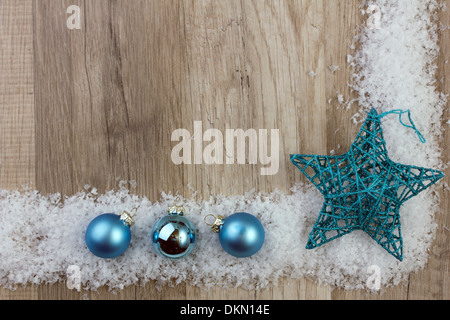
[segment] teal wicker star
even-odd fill
[[[379,115],[376,110],[372,109],[356,139],[346,154],[338,156],[298,155],[291,155],[291,161],[318,189],[323,195],[325,199],[322,209],[310,235],[306,248],[313,249],[351,232],[355,230],[363,230],[368,234],[381,246],[399,260],[403,261],[403,242],[401,232],[399,211],[403,203],[434,184],[445,175],[440,171],[395,163],[389,159],[380,120],[388,114],[399,114],[400,121],[403,125],[415,130],[422,142],[426,142],[413,123],[409,111],[395,110]],[[411,125],[406,125],[401,118],[404,113],[408,113]]]

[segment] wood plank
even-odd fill
[[[9,1],[0,1],[0,65],[2,72],[0,72],[0,156],[0,187],[4,189],[14,189],[21,188],[25,183],[34,188],[35,177],[34,162],[35,162],[34,119],[33,41],[32,16],[32,1]]]
[[[437,214],[435,218],[438,226],[434,243],[430,251],[430,258],[424,270],[410,276],[408,298],[412,300],[437,299],[448,300],[450,296],[450,217],[448,213],[450,212],[450,204],[449,189],[439,189],[438,192],[441,200],[440,209],[440,214]],[[438,91],[446,93],[450,92],[450,81],[448,80],[450,76],[450,35],[448,31],[444,29],[439,32],[441,50],[441,54],[436,62],[438,68],[436,76],[438,86],[437,87]],[[441,143],[441,147],[443,151],[442,158],[443,163],[449,163],[450,157],[449,140],[450,142],[450,134],[449,130],[445,130]],[[442,26],[446,26],[450,25],[450,17],[448,12],[440,12],[440,21]],[[450,117],[450,113],[447,107],[444,111],[442,127],[446,128],[446,123]],[[446,176],[443,180],[450,185],[450,168],[445,171]],[[448,9],[450,6],[450,0],[442,1]]]
[[[179,15],[175,5],[167,6],[161,2],[133,1],[133,5],[127,5],[128,1],[57,1],[49,5],[47,1],[36,1],[36,65],[38,69],[37,119],[40,129],[37,143],[40,147],[37,157],[38,172],[37,179],[40,191],[69,194],[79,191],[85,183],[94,186],[101,192],[118,186],[118,179],[138,181],[138,194],[145,194],[154,199],[158,199],[161,190],[176,190],[182,183],[178,178],[180,168],[170,164],[164,152],[170,144],[170,135],[166,134],[176,128],[176,122],[171,114],[172,109],[181,105],[175,83],[181,79],[180,70],[181,48],[178,39],[176,20]],[[83,9],[83,30],[70,30],[65,27],[65,11],[68,6],[77,3]],[[167,66],[173,66],[173,70],[166,72]],[[165,181],[170,181],[171,185],[165,187]],[[144,41],[143,37],[151,38]]]
[[[34,99],[33,49],[32,6],[32,0],[19,1],[11,0],[1,0],[0,5],[0,132],[0,189],[21,189],[25,185],[31,188],[35,188],[35,150]],[[0,299],[37,299],[37,292],[35,287],[20,287],[13,291],[0,288]]]

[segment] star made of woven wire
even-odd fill
[[[373,108],[367,118],[355,141],[346,154],[338,156],[302,155],[291,155],[291,161],[318,189],[323,195],[325,200],[319,216],[309,236],[306,248],[312,249],[357,230],[363,230],[387,251],[399,260],[403,261],[403,242],[401,233],[400,216],[399,211],[403,203],[434,184],[445,175],[440,171],[395,163],[389,159],[380,120],[386,114],[380,115]],[[390,112],[400,114],[400,121],[403,125],[415,129],[421,139],[423,138],[414,126],[405,125],[401,119],[402,112],[396,111]]]

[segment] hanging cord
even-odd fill
[[[381,114],[378,116],[380,119],[390,114],[398,114],[399,116],[399,120],[402,125],[408,128],[414,129],[419,138],[422,143],[426,143],[426,140],[419,130],[417,128],[412,120],[411,115],[411,111],[409,110],[404,111],[404,110],[397,109],[395,110],[389,111]],[[407,113],[408,115],[409,121],[411,125],[404,123],[402,119],[402,115],[404,114]]]

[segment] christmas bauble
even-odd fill
[[[216,217],[212,215],[215,219],[214,224],[209,224],[212,228],[213,231],[219,233],[219,240],[224,250],[231,255],[240,258],[250,257],[259,251],[263,245],[265,238],[265,231],[260,221],[254,216],[250,214],[242,212],[238,212],[226,218],[222,216]]]
[[[252,215],[242,212],[238,212],[224,219],[223,224],[220,228],[219,235],[219,239],[223,249],[231,255],[240,258],[250,257],[259,251],[263,245],[265,237],[264,229],[260,221]]]
[[[93,254],[101,258],[115,258],[123,254],[129,246],[131,241],[131,233],[130,228],[133,223],[125,219],[124,212],[121,216],[111,213],[107,213],[99,216],[92,220],[86,231],[85,236],[86,245]],[[132,220],[129,215],[128,218]]]
[[[169,207],[169,215],[166,216],[160,219],[155,225],[152,232],[152,242],[156,252],[166,258],[175,260],[183,258],[187,256],[194,250],[196,243],[196,229],[190,220],[185,217],[183,211],[171,210]]]

